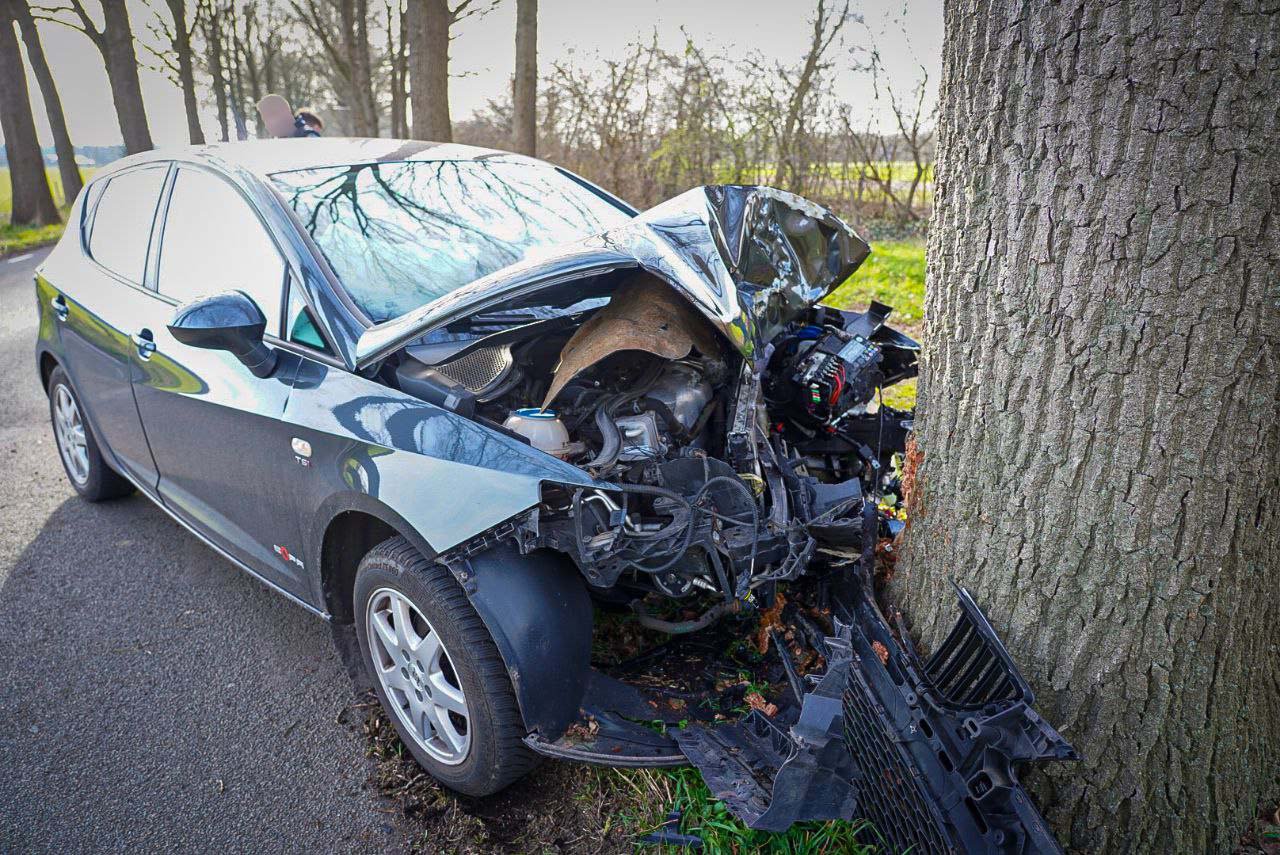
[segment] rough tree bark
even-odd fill
[[[537,30],[538,0],[516,0],[515,73],[513,91],[513,147],[515,151],[531,156],[536,156],[537,142],[536,104],[537,96]]]
[[[82,177],[75,161],[75,151],[69,135],[59,94],[45,55],[36,25],[26,0],[7,0],[19,25],[29,61],[41,93],[46,115],[54,141],[63,191],[63,198],[69,204],[77,197],[83,185]]]
[[[1040,694],[1041,712],[1082,750],[1084,762],[1055,767],[1032,783],[1069,849],[1139,852],[1229,852],[1259,807],[1280,795],[1280,266],[1280,100],[1280,14],[1245,0],[1189,0],[1180,4],[951,0],[946,9],[935,216],[929,239],[926,352],[917,425],[919,461],[902,559],[892,589],[927,644],[934,644],[952,617],[947,575],[972,589]]]
[[[407,0],[407,10],[410,44],[409,67],[412,134],[416,139],[439,142],[452,142],[452,132],[448,96],[449,50],[450,28],[455,18],[455,11],[450,9],[448,0]]]
[[[0,129],[3,133],[6,154],[9,166],[12,195],[10,222],[15,225],[47,225],[60,222],[61,218],[52,197],[37,136],[26,83],[26,76],[14,26],[15,21],[7,1],[0,4]]]

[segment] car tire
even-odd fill
[[[95,436],[83,412],[79,399],[62,367],[58,367],[51,373],[47,389],[56,448],[66,474],[72,486],[81,497],[91,503],[122,497],[135,492],[133,484],[110,467],[104,459]]]
[[[418,763],[444,786],[468,796],[486,796],[505,788],[537,766],[538,756],[523,743],[526,732],[509,675],[495,643],[458,582],[444,566],[428,560],[403,537],[393,537],[371,550],[358,566],[354,594],[354,611],[362,660],[386,714]],[[462,696],[465,715],[456,712],[457,694]],[[403,637],[398,630],[408,616],[408,628]],[[459,747],[457,736],[464,736],[465,746]],[[442,655],[433,659],[437,647]]]

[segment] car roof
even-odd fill
[[[201,160],[239,168],[264,178],[274,173],[314,168],[344,166],[378,162],[421,161],[473,161],[499,159],[537,164],[543,161],[509,152],[459,144],[378,138],[290,138],[240,141],[197,146],[163,147],[114,161],[105,172],[153,161],[182,160]]]

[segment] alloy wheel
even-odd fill
[[[75,484],[82,486],[88,481],[90,468],[86,433],[84,424],[76,402],[69,389],[64,385],[57,385],[54,392],[54,424],[56,441],[69,475]]]
[[[444,764],[457,765],[467,758],[471,743],[470,719],[466,699],[456,671],[442,640],[420,610],[401,592],[388,588],[379,588],[368,601],[366,620],[369,647],[374,671],[390,704],[402,725],[431,757]]]

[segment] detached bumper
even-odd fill
[[[1033,694],[987,620],[966,591],[956,588],[961,613],[949,637],[925,663],[898,643],[859,580],[847,620],[828,641],[828,669],[802,697],[799,719],[787,731],[757,712],[730,726],[690,726],[674,734],[683,752],[702,773],[713,793],[753,828],[781,832],[797,821],[864,818],[890,852],[936,853],[984,851],[1006,853],[1059,852],[1060,848],[1016,776],[1015,763],[1078,758],[1073,748],[1032,709]]]

